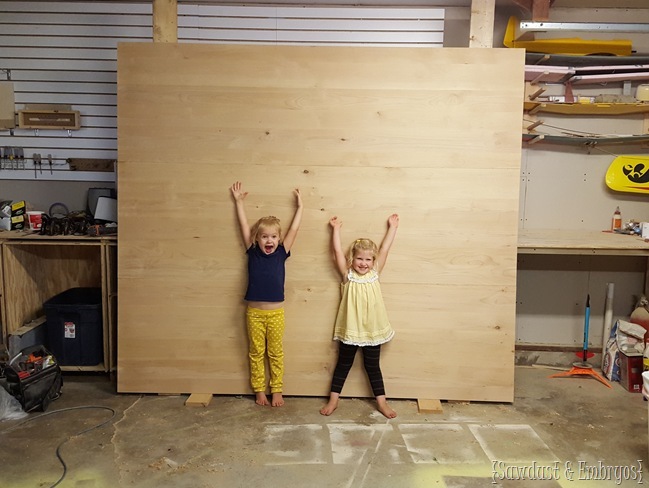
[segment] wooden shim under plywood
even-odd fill
[[[287,264],[284,395],[327,396],[337,349],[331,333],[339,298],[339,281],[330,258],[329,218],[337,214],[343,221],[343,246],[363,235],[380,242],[390,213],[399,212],[402,221],[387,266],[381,277],[384,297],[396,335],[380,353],[389,398],[435,398],[509,401],[513,399],[516,251],[520,165],[520,110],[524,53],[516,50],[469,49],[345,48],[290,46],[253,46],[132,43],[120,45],[118,57],[120,232],[119,236],[118,385],[119,392],[205,392],[231,394],[250,394],[244,304],[246,257],[241,243],[229,186],[243,180],[249,221],[273,213],[287,226],[294,212],[293,188],[300,187],[304,203],[302,225]],[[359,359],[345,386],[345,396],[372,396]],[[439,222],[442,215],[445,222],[459,222],[481,236],[479,241]],[[470,354],[481,356],[486,366],[477,372],[458,359]],[[485,108],[484,119],[475,116],[476,103]]]
[[[212,399],[212,394],[198,393],[192,393],[185,402],[185,406],[196,407],[208,407]]]
[[[418,413],[443,413],[443,408],[442,408],[440,400],[436,399],[417,399],[418,407]]]

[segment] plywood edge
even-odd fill
[[[212,397],[212,393],[192,393],[185,402],[185,406],[194,407],[206,407],[210,404]]]
[[[417,399],[418,407],[418,413],[444,413],[439,399]]]

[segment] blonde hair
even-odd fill
[[[282,236],[281,229],[281,225],[280,221],[277,217],[273,216],[268,216],[260,218],[252,227],[251,230],[251,236],[252,244],[256,245],[261,228],[273,228],[277,229],[281,241]]]
[[[370,239],[366,238],[359,238],[354,241],[350,247],[347,258],[348,267],[352,267],[352,262],[358,251],[371,251],[375,261],[378,253],[378,248],[376,244]]]

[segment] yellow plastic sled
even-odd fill
[[[563,38],[534,39],[534,35],[528,32],[519,38],[518,26],[521,24],[518,19],[512,16],[509,19],[503,41],[504,45],[509,48],[523,48],[529,52],[553,54],[592,55],[601,55],[630,56],[632,53],[632,44],[630,40],[621,39],[603,40],[597,39]]]
[[[609,188],[616,191],[624,192],[649,194],[649,155],[623,155],[615,158],[610,165],[605,176],[606,183]]]

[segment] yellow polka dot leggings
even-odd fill
[[[264,310],[248,307],[246,312],[249,347],[250,379],[254,393],[265,391],[266,387],[265,380],[265,355],[267,351],[270,370],[270,385],[271,393],[282,392],[283,386],[284,363],[283,338],[285,323],[283,308],[272,310]]]

